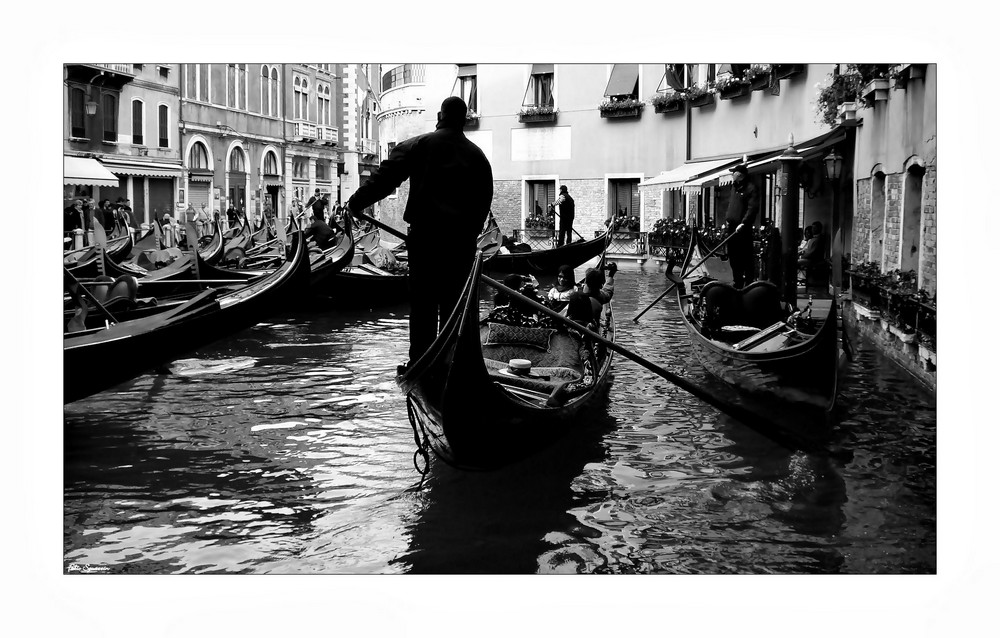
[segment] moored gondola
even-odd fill
[[[409,416],[421,449],[426,446],[447,463],[466,469],[491,469],[513,463],[565,434],[574,427],[574,418],[607,387],[613,351],[564,330],[535,328],[511,330],[491,324],[482,325],[479,314],[479,286],[483,263],[479,256],[458,304],[430,349],[396,380],[407,399]],[[609,302],[602,335],[613,343],[615,329]],[[524,371],[525,361],[530,362],[530,370]]]
[[[68,288],[80,304],[81,312],[64,336],[64,403],[75,401],[114,386],[209,342],[255,324],[281,307],[281,302],[308,277],[308,253],[300,232],[292,241],[291,255],[283,265],[270,274],[238,287],[224,290],[210,289],[195,293],[185,301],[167,305],[163,311],[136,319],[110,323],[107,327],[75,329],[83,324],[88,313],[104,312],[104,306],[97,307],[81,289],[81,285],[67,270],[65,276]]]
[[[833,409],[837,397],[841,351],[837,320],[837,302],[833,295],[798,296],[793,307],[783,302],[778,288],[769,282],[758,281],[740,291],[727,283],[726,267],[715,255],[702,260],[708,253],[695,232],[683,265],[684,279],[672,278],[677,283],[676,298],[696,356],[711,374],[737,389],[762,409],[773,406],[791,428],[805,428],[804,435],[820,435],[827,412]]]
[[[486,261],[484,268],[488,271],[493,272],[535,275],[554,275],[561,266],[566,265],[576,268],[605,252],[611,235],[610,229],[592,239],[579,241],[550,249],[526,252],[507,253],[497,252]]]

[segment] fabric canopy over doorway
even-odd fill
[[[732,164],[738,161],[738,157],[727,158],[707,161],[691,162],[683,164],[640,183],[640,187],[655,186],[669,190],[680,189],[686,181],[694,177],[725,165]]]
[[[64,155],[64,185],[105,186],[119,187],[119,178],[103,166],[98,160],[91,158],[68,156]]]

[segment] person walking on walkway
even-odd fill
[[[467,104],[459,97],[449,97],[442,102],[435,131],[413,137],[398,144],[369,179],[348,199],[347,206],[352,213],[361,211],[389,195],[407,179],[411,182],[403,219],[409,226],[407,242],[411,312],[409,321],[410,335],[409,359],[413,363],[428,349],[457,303],[473,265],[477,238],[486,220],[493,199],[493,176],[490,164],[483,151],[463,134]]]
[[[732,270],[734,286],[739,290],[753,282],[754,274],[753,239],[752,229],[759,207],[759,194],[757,188],[748,178],[748,167],[744,164],[739,164],[732,168],[733,182],[729,203],[726,215],[727,236],[732,236],[726,245]]]
[[[567,244],[572,243],[572,228],[575,215],[575,202],[569,194],[566,185],[560,185],[560,194],[554,203],[558,207],[559,213],[559,225],[560,227],[557,246],[561,246]]]

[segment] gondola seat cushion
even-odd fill
[[[500,323],[488,322],[487,327],[487,333],[483,345],[522,345],[548,351],[550,340],[555,330],[547,328],[519,326],[514,326]]]
[[[164,267],[172,263],[182,256],[183,254],[179,249],[171,247],[166,249],[158,250],[146,250],[141,252],[136,259],[136,265],[147,270],[156,270]]]
[[[524,336],[518,331],[503,329],[516,327],[490,323],[481,327],[480,337],[484,359],[497,361],[505,367],[511,359],[520,358],[530,360],[534,368],[543,367],[559,367],[577,370],[582,370],[581,345],[579,341],[567,334],[547,328],[532,328],[545,336],[545,348],[534,345],[528,345],[518,340]],[[504,326],[494,332],[491,341],[490,326]],[[536,345],[540,341],[540,335],[534,335]]]

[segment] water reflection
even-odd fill
[[[608,399],[581,418],[576,432],[518,464],[497,472],[468,474],[435,462],[423,486],[412,465],[413,437],[393,374],[407,354],[406,308],[347,311],[315,306],[292,311],[205,348],[182,361],[65,408],[65,565],[99,565],[114,573],[931,573],[936,570],[936,416],[934,398],[863,341],[843,380],[843,404],[835,416],[830,446],[850,453],[827,456],[797,452],[743,426],[627,360],[616,358]],[[664,300],[635,325],[629,319],[663,291],[661,277],[620,270],[616,295],[620,344],[701,385],[714,383],[693,360],[673,301]],[[509,441],[498,431],[496,445],[530,445],[531,441]]]

